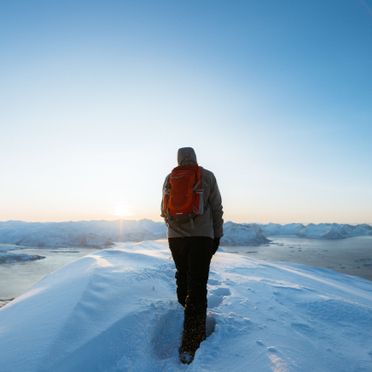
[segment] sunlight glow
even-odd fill
[[[125,203],[121,203],[117,205],[116,205],[113,212],[113,215],[117,217],[124,218],[132,216],[132,213],[129,206]]]

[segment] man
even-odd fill
[[[210,262],[213,255],[217,250],[223,233],[223,210],[221,198],[216,179],[213,173],[208,170],[198,166],[195,151],[190,146],[178,149],[178,166],[166,177],[163,188],[163,196],[161,208],[162,215],[168,227],[168,237],[169,245],[176,268],[177,301],[184,307],[184,323],[182,341],[180,348],[180,360],[185,363],[190,363],[193,359],[195,352],[206,336],[207,286]],[[192,172],[195,170],[195,182],[199,185],[192,185],[191,193],[196,191],[200,194],[195,196],[201,208],[193,206],[193,213],[180,218],[185,203],[181,203],[180,211],[172,213],[172,199],[177,199],[172,193],[185,191],[187,187],[186,183],[194,182],[192,178],[182,177],[179,172]],[[187,196],[178,194],[178,199],[191,196],[189,191]]]

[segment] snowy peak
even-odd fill
[[[283,224],[285,225],[269,223],[269,224],[260,225],[263,231],[266,236],[279,235],[292,235],[300,237],[316,239],[340,239],[357,236],[365,236],[372,235],[372,227],[366,224],[352,225],[348,224],[326,223],[322,223],[316,224],[312,223],[305,225],[299,223]]]
[[[32,223],[17,221],[0,222],[0,243],[8,243],[26,246],[43,247],[69,247],[73,246],[100,247],[106,247],[112,245],[114,241],[138,241],[158,239],[165,237],[165,228],[164,224],[148,220],[130,221],[132,220],[119,220],[115,221],[88,221],[41,223]]]
[[[299,235],[300,233],[305,227],[303,224],[297,223],[293,223],[281,225],[281,224],[270,223],[268,224],[263,224],[259,226],[263,229],[262,230],[266,236],[275,235]]]
[[[226,222],[224,225],[224,235],[221,241],[221,245],[234,246],[257,246],[262,244],[266,244],[271,241],[265,237],[262,230],[260,226],[256,224],[240,224],[232,222]]]
[[[19,221],[12,221],[0,222],[0,243],[15,244],[22,246],[45,247],[69,247],[73,246],[106,247],[111,245],[115,242],[152,240],[166,238],[166,225],[162,222],[156,222],[147,219],[139,220],[93,221],[31,223]],[[253,224],[226,222],[224,226],[224,233],[222,244],[235,246],[239,245],[254,246],[270,243],[269,237],[275,235],[289,235],[314,239],[340,239],[357,236],[372,235],[372,227],[366,224],[355,225],[328,223],[304,225],[300,223],[294,223],[281,225],[272,223],[266,224]]]

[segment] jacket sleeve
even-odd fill
[[[168,191],[167,189],[169,174],[165,179],[162,190],[161,210],[161,217],[163,217],[167,223],[167,217],[164,208],[164,196],[167,191]]]
[[[212,179],[210,197],[209,196],[212,213],[214,233],[214,238],[219,238],[223,236],[223,223],[224,221],[222,217],[223,215],[223,211],[222,200],[221,196],[215,176],[213,175]]]

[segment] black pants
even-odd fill
[[[183,238],[168,238],[169,245],[176,267],[177,298],[180,304],[185,307],[184,329],[181,349],[193,352],[198,348],[200,343],[205,337],[205,328],[207,304],[207,284],[208,280],[210,263],[213,253],[214,244],[213,239],[206,237],[187,237]]]

